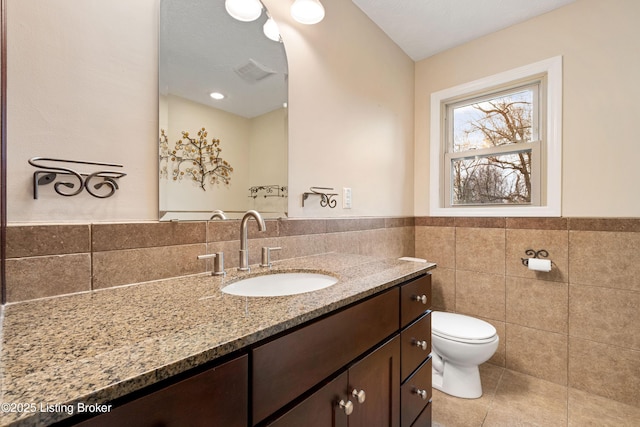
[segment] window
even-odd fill
[[[561,154],[561,57],[551,59],[432,94],[431,99],[431,216],[560,216]]]

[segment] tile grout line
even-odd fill
[[[500,388],[506,368],[502,368],[501,371],[496,387],[487,407],[485,414],[480,425],[480,427],[482,427],[484,424],[488,416],[490,411],[493,409],[494,405],[494,401],[499,388]]]
[[[567,284],[566,329],[566,353],[567,357],[566,362],[566,403],[565,410],[567,427],[569,426],[569,388],[570,366],[570,311],[571,303],[570,305],[571,282],[571,263],[570,232],[569,221],[567,221],[567,230],[566,239],[567,253]]]

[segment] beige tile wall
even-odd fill
[[[212,269],[212,261],[197,260],[196,255],[223,251],[225,255],[225,268],[238,267],[239,233],[239,221],[210,221],[206,222],[171,222],[65,225],[9,226],[7,231],[6,292],[9,303],[187,275],[201,273]],[[255,221],[249,221],[250,264],[259,264],[262,246],[281,247],[281,251],[273,252],[272,260],[285,259],[334,251],[387,257],[412,256],[414,252],[414,218],[353,218],[355,219],[266,220],[266,232],[259,232]]]
[[[439,263],[433,274],[434,305],[436,309],[472,315],[484,319],[496,327],[501,338],[500,347],[489,362],[579,390],[610,398],[631,405],[640,406],[640,263],[636,262],[640,248],[640,219],[536,218],[441,218],[421,217],[415,219],[415,255]],[[530,271],[521,263],[527,249],[547,249],[554,264],[550,273]]]
[[[249,222],[250,264],[258,263],[262,246],[283,247],[272,255],[274,260],[334,251],[390,257],[415,255],[439,263],[433,275],[434,308],[477,316],[493,324],[501,338],[500,346],[490,362],[563,385],[640,407],[640,264],[635,261],[640,248],[640,219],[432,218],[415,218],[376,218],[285,220],[267,221],[267,232],[259,233],[253,220]],[[19,226],[9,226],[7,232],[6,293],[8,303],[210,271],[212,263],[196,260],[198,254],[224,251],[226,268],[238,266],[239,221]],[[529,248],[548,250],[555,267],[548,273],[530,271],[520,262]]]

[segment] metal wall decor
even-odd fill
[[[38,199],[38,190],[39,186],[46,185],[53,183],[53,188],[59,195],[66,196],[74,196],[81,193],[85,188],[91,196],[98,198],[107,198],[113,195],[119,188],[117,181],[120,178],[125,177],[127,173],[109,170],[100,170],[93,172],[79,172],[68,167],[52,166],[43,163],[43,162],[66,163],[85,165],[122,168],[124,165],[98,162],[92,162],[60,159],[40,157],[34,157],[28,160],[28,163],[38,169],[33,175],[33,191],[34,199]],[[71,181],[64,179],[66,177],[74,177]]]
[[[168,138],[166,134],[164,129],[161,129],[159,139],[159,170],[160,178],[168,179],[169,174],[168,169],[169,160],[171,157],[171,152],[169,146]]]
[[[207,140],[207,130],[203,127],[197,134],[197,138],[190,138],[189,132],[183,131],[182,138],[176,142],[173,150],[169,151],[167,137],[162,129],[160,139],[160,175],[165,178],[169,177],[168,164],[163,165],[163,161],[171,160],[174,164],[171,174],[173,181],[179,181],[186,177],[199,185],[202,190],[206,191],[206,182],[213,184],[220,183],[228,185],[231,179],[230,175],[233,171],[233,167],[221,157],[220,139]]]
[[[337,204],[337,200],[333,198],[339,194],[335,193],[326,193],[321,190],[329,190],[333,191],[335,188],[319,187],[310,187],[310,192],[304,192],[302,195],[302,207],[304,207],[304,203],[307,198],[314,195],[320,196],[320,206],[323,207],[335,208]]]
[[[288,193],[288,186],[270,185],[264,186],[258,186],[250,187],[249,190],[250,194],[249,197],[255,199],[259,196],[263,196],[264,198],[271,197],[287,197]]]

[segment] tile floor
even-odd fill
[[[515,427],[520,426],[561,427],[640,427],[640,408],[628,405],[575,389],[560,385],[490,364],[485,364],[480,367],[484,393],[481,398],[472,400],[455,398],[433,389],[433,427]]]

